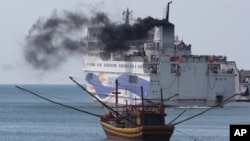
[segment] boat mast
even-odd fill
[[[144,125],[144,101],[143,90],[143,86],[141,86],[141,98],[142,104],[141,102],[142,106],[142,110],[141,121],[141,125]]]
[[[116,102],[116,107],[118,107],[118,80],[116,78],[115,83],[115,94],[116,100],[115,98]]]
[[[132,20],[132,15],[133,11],[131,11],[133,10],[129,11],[128,7],[126,11],[123,11],[122,15],[124,16],[123,19],[124,20],[126,25],[128,25],[130,20]]]
[[[115,104],[116,110],[116,115],[118,118],[118,94],[120,94],[120,92],[118,92],[118,81],[116,78],[115,83],[115,92],[112,92],[112,94],[115,94],[115,100],[116,106]]]
[[[161,87],[161,105],[164,105],[163,96],[163,91]]]
[[[115,91],[111,93],[114,94],[115,94],[115,100],[116,108],[118,108],[118,94],[122,93],[120,92],[118,92],[118,80],[116,78],[115,83]]]

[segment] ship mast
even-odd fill
[[[123,11],[122,16],[123,14],[123,19],[126,25],[128,25],[130,20],[132,20],[132,15],[133,11],[132,10],[130,11],[127,7],[127,10],[125,11]]]

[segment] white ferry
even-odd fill
[[[145,40],[130,42],[130,49],[126,52],[109,52],[102,49],[99,37],[103,27],[89,27],[86,39],[88,46],[88,51],[84,56],[84,70],[87,83],[86,87],[89,91],[97,96],[101,101],[109,103],[115,103],[115,97],[112,93],[114,90],[116,78],[119,83],[119,99],[118,103],[123,104],[131,104],[140,103],[141,90],[140,87],[143,86],[143,90],[144,98],[150,103],[158,103],[162,91],[165,104],[176,106],[211,106],[237,93],[240,93],[239,72],[234,61],[227,61],[227,57],[223,56],[205,55],[192,55],[191,50],[191,45],[186,44],[175,36],[175,28],[174,24],[170,23],[168,19],[170,2],[168,3],[165,21],[167,22],[163,26],[155,27],[148,33],[148,38]],[[128,10],[126,13],[129,14]]]

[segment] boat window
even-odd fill
[[[95,63],[87,63],[87,66],[95,66]]]

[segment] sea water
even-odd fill
[[[28,93],[15,88],[14,85],[0,85],[0,141],[70,141],[112,141],[107,139],[99,123],[99,118],[66,108],[46,101]],[[215,108],[202,115],[178,125],[176,125],[174,133],[171,138],[171,141],[229,141],[229,128],[230,124],[250,124],[250,103],[244,102],[231,102],[222,107]],[[97,114],[103,114],[107,111],[99,104],[94,102],[92,98],[75,85],[18,85],[20,86],[52,100],[87,111]],[[166,120],[168,122],[175,118],[180,113],[184,110],[187,110],[176,122],[196,114],[208,108],[206,107],[183,107],[179,108],[171,108],[166,110],[167,115]]]

